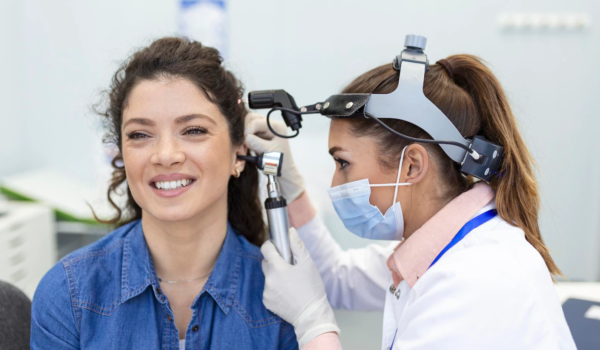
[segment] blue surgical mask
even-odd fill
[[[396,202],[398,187],[403,186],[411,185],[411,183],[399,183],[401,167],[406,146],[402,151],[396,183],[388,184],[370,184],[368,179],[359,180],[334,187],[328,190],[331,199],[335,210],[347,229],[359,237],[376,240],[401,240],[404,232],[404,224],[403,215],[400,202]],[[384,186],[395,186],[394,198],[391,206],[384,215],[381,212],[377,207],[370,204],[369,200],[371,192],[371,187],[382,187]]]

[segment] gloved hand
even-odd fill
[[[265,288],[263,296],[263,303],[270,310],[294,326],[296,336],[301,349],[318,335],[329,332],[340,332],[332,309],[327,299],[325,288],[317,269],[314,263],[295,229],[291,228],[289,233],[291,250],[296,261],[295,265],[290,265],[282,259],[271,241],[265,242],[261,248],[264,259],[262,263],[262,269],[265,275]]]
[[[266,117],[257,113],[250,113],[246,116],[245,131],[246,135],[245,144],[249,149],[257,153],[270,152],[275,151],[284,153],[282,175],[278,180],[283,195],[289,203],[296,199],[304,192],[305,186],[303,177],[300,174],[294,163],[288,141],[287,139],[276,137],[269,129],[266,122]],[[271,120],[271,125],[276,132],[283,135],[287,135],[287,128],[284,122],[275,120]]]

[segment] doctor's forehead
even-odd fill
[[[358,146],[356,145],[362,141],[358,138],[352,133],[351,124],[348,120],[336,119],[332,119],[330,125],[328,144],[329,144],[330,154],[336,151],[347,151]]]
[[[333,119],[330,124],[329,140],[328,144],[329,152],[332,155],[337,152],[341,152],[341,157],[351,157],[355,159],[362,157],[377,157],[378,153],[378,146],[375,138],[367,135],[363,136],[358,136],[352,132],[352,122],[341,119]]]
[[[337,146],[333,143],[338,143],[346,141],[350,139],[352,135],[349,121],[338,119],[332,119],[330,123],[329,134],[329,147]]]

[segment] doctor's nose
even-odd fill
[[[165,167],[170,167],[184,162],[186,158],[185,155],[178,146],[176,140],[172,139],[162,139],[157,145],[153,154],[151,158],[151,163],[154,165],[159,165]]]

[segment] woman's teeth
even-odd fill
[[[157,189],[168,190],[172,190],[187,186],[193,182],[193,180],[191,179],[182,179],[184,180],[171,181],[159,182],[155,182],[154,185]]]

